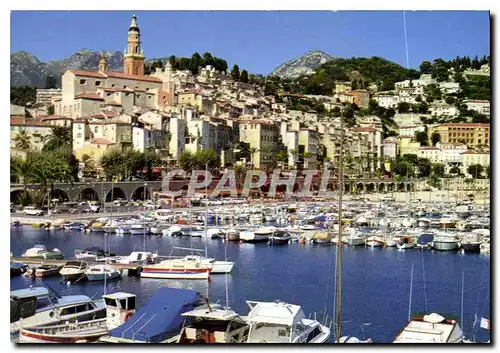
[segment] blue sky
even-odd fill
[[[189,56],[196,51],[202,54],[207,51],[226,60],[230,65],[236,64],[250,72],[266,74],[285,61],[298,57],[311,50],[320,50],[337,57],[380,56],[406,66],[403,11],[159,11],[136,11],[146,57]],[[124,50],[128,27],[133,11],[11,11],[11,52],[23,50],[30,52],[43,61],[60,60],[83,48],[109,51]],[[406,17],[410,66],[416,68],[422,61],[437,58],[448,59],[457,56],[490,55],[490,34],[489,13],[485,11],[406,11]]]

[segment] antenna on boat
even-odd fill
[[[462,271],[462,284],[461,301],[461,328],[463,333],[464,327],[463,321],[464,313],[463,315],[464,311],[464,271]]]
[[[207,235],[208,217],[208,183],[206,183],[206,181],[208,177],[208,163],[206,163],[205,174],[205,181],[206,185],[205,190],[205,225],[204,229],[205,237],[205,258],[209,257],[208,256],[208,244],[207,240],[208,234]]]
[[[342,258],[342,243],[341,239],[342,231],[342,209],[343,183],[343,141],[344,137],[343,126],[343,112],[340,115],[340,142],[339,165],[339,182],[340,184],[338,190],[339,190],[338,223],[337,255],[336,270],[337,268],[337,276],[336,285],[337,289],[336,296],[337,294],[336,303],[336,320],[337,324],[336,329],[336,341],[339,342],[341,335],[341,280]]]
[[[408,322],[410,322],[411,318],[411,311],[412,297],[412,293],[413,275],[413,269],[414,265],[412,263],[411,270],[410,288],[409,304],[408,315]]]

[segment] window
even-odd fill
[[[44,297],[40,297],[42,298],[37,298],[36,303],[36,308],[37,310],[51,305],[52,304],[49,299],[50,298]]]
[[[81,138],[82,136],[82,134],[81,133],[77,133],[77,138]]]
[[[99,148],[101,147],[98,143],[97,148],[97,149],[101,149]]]
[[[101,81],[95,81],[95,86],[100,86],[101,85]]]
[[[111,86],[112,88],[115,87],[115,84],[112,84]]]
[[[80,305],[76,307],[76,313],[81,313],[89,310],[87,304],[82,304],[84,305]]]
[[[149,91],[149,88],[146,88],[146,91]]]
[[[137,98],[140,98],[142,96],[139,94],[138,93]]]
[[[127,308],[126,301],[127,303],[127,299],[119,299],[120,305],[121,308],[123,309]]]
[[[127,87],[127,85],[124,85],[123,88],[126,89]]]
[[[83,85],[86,84],[86,80],[84,79],[80,79],[79,83],[81,84],[79,85]]]
[[[107,93],[107,96],[110,96],[111,94],[112,93]]]
[[[98,127],[97,125],[94,129],[94,132],[97,133],[98,133],[99,128]]]
[[[126,93],[125,95],[127,98],[130,94],[131,93]]]

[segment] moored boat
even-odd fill
[[[366,246],[371,247],[383,247],[385,244],[385,242],[383,238],[378,236],[371,236],[366,239]]]
[[[56,265],[42,264],[42,265],[35,269],[35,276],[38,277],[45,277],[54,276],[58,275],[60,270],[62,269],[62,265]]]
[[[64,255],[60,250],[56,248],[52,249],[47,249],[45,245],[38,244],[27,250],[21,256],[26,258],[43,259],[63,259]]]
[[[447,319],[436,313],[412,318],[405,328],[396,336],[394,343],[446,343],[461,343],[463,339],[463,333],[459,325],[455,320]]]
[[[60,269],[59,273],[65,281],[70,281],[70,282],[82,280],[85,278],[85,272],[87,268],[87,263],[79,261],[69,261]]]
[[[149,278],[178,279],[208,279],[211,269],[212,268],[201,264],[201,261],[180,259],[174,259],[170,260],[164,260],[157,264],[144,266],[140,277]]]
[[[104,265],[98,264],[100,265],[90,265],[85,271],[85,275],[89,281],[100,281],[105,279],[108,280],[116,279],[121,277],[121,271],[109,265]]]

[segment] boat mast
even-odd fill
[[[205,181],[206,185],[205,192],[205,224],[204,228],[205,242],[205,258],[209,257],[208,256],[207,245],[207,235],[208,215],[208,183],[206,183],[206,181],[208,177],[208,163],[206,163],[205,176]]]
[[[462,285],[461,302],[461,327],[462,331],[464,330],[463,319],[464,313],[463,315],[464,309],[464,271],[462,271]]]
[[[413,274],[413,265],[412,263],[411,271],[410,288],[409,304],[408,315],[408,322],[410,322],[411,318],[411,310],[412,296],[412,292]]]
[[[336,285],[337,289],[336,296],[336,337],[338,343],[341,336],[341,276],[342,254],[342,243],[341,239],[342,233],[342,205],[343,187],[344,189],[343,180],[343,140],[344,136],[343,127],[343,113],[341,113],[340,118],[340,142],[339,165],[339,184],[338,191],[339,189],[338,206],[338,226],[337,249],[337,276]]]

